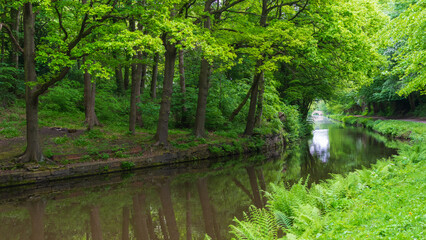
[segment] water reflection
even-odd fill
[[[329,137],[329,133],[328,129],[319,129],[313,131],[313,137],[311,141],[310,140],[310,145],[309,150],[311,155],[315,156],[318,158],[324,163],[328,161],[330,157],[330,148]]]
[[[213,239],[229,239],[228,231],[234,217],[242,218],[243,213],[251,205],[263,208],[266,204],[266,199],[263,193],[268,190],[269,183],[296,182],[302,177],[310,176],[312,182],[329,177],[329,173],[341,173],[372,163],[378,158],[391,155],[393,151],[385,148],[384,143],[377,140],[375,136],[353,129],[344,129],[329,123],[324,123],[316,128],[312,139],[293,146],[281,154],[274,153],[279,159],[270,159],[262,155],[222,161],[206,161],[164,168],[142,170],[124,174],[115,174],[67,181],[42,185],[0,190],[0,239],[16,240],[21,239],[119,239],[128,240],[133,239],[164,240],[185,239],[203,239],[206,233]]]

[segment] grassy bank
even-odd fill
[[[244,125],[236,123],[214,131],[208,131],[206,138],[195,138],[191,129],[169,129],[169,146],[166,148],[155,146],[154,137],[156,129],[146,123],[145,127],[138,127],[134,135],[129,133],[127,115],[117,115],[117,117],[104,118],[101,126],[87,132],[84,120],[84,113],[79,111],[64,112],[54,111],[45,108],[40,111],[40,132],[43,154],[48,160],[39,164],[44,167],[69,165],[76,163],[104,161],[119,158],[125,159],[134,156],[148,156],[181,151],[203,149],[207,146],[210,152],[218,156],[222,156],[260,149],[265,143],[265,137],[279,133],[284,137],[280,140],[289,140],[291,134],[298,136],[292,128],[287,132],[275,130],[274,126],[266,126],[257,130],[256,136],[247,138],[240,136],[244,130]],[[6,109],[1,109],[0,122],[0,170],[12,170],[23,167],[15,162],[16,156],[25,152],[25,110],[23,101],[20,101]]]
[[[345,176],[337,175],[332,179],[309,188],[302,181],[290,187],[281,185],[273,187],[273,191],[268,194],[270,200],[267,209],[262,210],[252,209],[245,219],[236,221],[230,228],[236,239],[393,239],[422,239],[425,233],[426,185],[426,144],[422,141],[426,134],[426,124],[393,120],[385,121],[353,117],[342,117],[338,119],[346,123],[362,125],[386,135],[411,139],[410,144],[400,144],[399,155],[389,159],[382,159],[370,169],[360,170],[350,173]]]

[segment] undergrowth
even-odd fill
[[[266,209],[260,210],[252,207],[249,212],[243,220],[235,219],[235,223],[230,227],[235,239],[368,239],[423,239],[426,217],[426,174],[426,146],[422,141],[426,131],[426,124],[421,125],[413,122],[389,121],[378,121],[347,117],[344,122],[354,124],[361,124],[376,131],[393,136],[402,137],[406,136],[412,140],[411,144],[400,144],[399,155],[389,159],[385,159],[378,162],[369,169],[358,170],[345,176],[337,175],[327,181],[307,187],[306,181],[301,180],[292,186],[278,185],[272,185],[272,191],[266,194],[269,200]]]

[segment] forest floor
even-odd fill
[[[40,140],[44,156],[49,164],[66,165],[76,163],[105,161],[109,159],[130,158],[128,157],[157,155],[167,152],[175,152],[200,149],[208,146],[229,145],[231,150],[235,150],[236,146],[241,148],[241,144],[249,142],[244,138],[240,138],[235,132],[207,132],[206,138],[195,138],[190,129],[169,129],[169,144],[166,148],[156,146],[154,141],[155,129],[149,129],[137,128],[134,135],[130,134],[126,122],[118,120],[114,122],[102,121],[103,126],[97,127],[91,131],[86,131],[84,120],[84,113],[69,113],[47,112],[41,111],[39,115],[40,135]],[[14,168],[17,164],[16,158],[25,151],[26,144],[25,139],[26,132],[25,117],[25,109],[21,106],[13,106],[7,109],[1,109],[0,120],[0,171]],[[226,151],[226,149],[212,149],[216,151]]]

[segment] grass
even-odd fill
[[[113,121],[109,120],[102,121],[103,126],[97,127],[90,131],[85,131],[84,118],[84,113],[79,111],[65,112],[60,112],[46,108],[41,108],[39,114],[39,125],[41,129],[42,140],[41,143],[44,156],[50,158],[60,156],[59,164],[69,164],[80,162],[106,160],[110,158],[127,158],[134,149],[142,149],[142,155],[144,151],[163,151],[153,147],[154,142],[155,129],[149,129],[137,128],[135,136],[129,133],[127,123],[122,117]],[[192,129],[169,129],[169,139],[170,147],[165,151],[177,151],[191,149],[207,145],[217,147],[221,155],[237,152],[242,152],[242,148],[243,144],[249,144],[251,148],[258,149],[264,144],[260,139],[250,140],[240,137],[242,129],[234,129],[229,131],[207,132],[206,138],[195,138],[192,133]],[[23,101],[17,101],[17,103],[7,109],[2,109],[2,113],[0,117],[0,141],[5,141],[6,145],[10,141],[19,140],[19,146],[25,145],[25,106]],[[22,153],[23,150],[21,146],[6,154],[0,154],[0,164],[13,165],[12,157]],[[74,159],[64,159],[61,155],[80,155]],[[53,127],[62,129],[57,131],[51,128]]]
[[[302,181],[292,186],[276,185],[268,195],[269,199],[267,210],[268,214],[259,214],[259,210],[251,210],[249,216],[244,220],[235,220],[235,224],[230,227],[236,239],[276,239],[280,236],[284,239],[424,239],[426,224],[426,174],[426,145],[422,140],[426,134],[426,124],[422,124],[392,120],[388,121],[356,118],[357,117],[342,117],[343,122],[365,126],[383,134],[399,137],[405,137],[411,140],[410,144],[399,144],[399,154],[391,159],[381,160],[370,169],[357,170],[344,176],[338,174],[332,179],[309,187]]]

